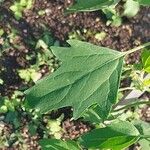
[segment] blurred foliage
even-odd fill
[[[21,0],[19,1],[15,1],[13,5],[11,6],[10,7],[10,8],[13,12],[16,18],[19,19],[22,17],[22,12],[26,9],[30,9],[32,7],[34,0]]]

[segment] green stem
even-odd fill
[[[115,112],[126,109],[136,106],[144,104],[150,104],[150,101],[142,101],[138,102],[132,103],[118,109],[112,111]]]
[[[128,90],[134,90],[136,88],[130,87],[126,87],[124,88],[120,88],[119,91],[120,92]]]
[[[142,49],[146,47],[150,46],[150,42],[146,43],[142,45],[132,49],[126,52],[125,51],[125,55],[127,55]]]
[[[140,135],[140,138],[145,138],[143,139],[147,138],[146,139],[150,138],[150,135]]]

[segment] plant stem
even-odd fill
[[[125,55],[127,55],[142,49],[146,47],[150,46],[150,42],[146,43],[140,46],[134,48],[126,52],[125,51]]]
[[[126,87],[124,88],[120,88],[119,91],[120,92],[128,90],[134,90],[136,88],[130,87]]]
[[[146,138],[146,139],[150,138],[150,135],[140,135],[140,138]]]
[[[132,103],[118,109],[112,111],[115,112],[126,109],[132,107],[144,104],[150,104],[150,101],[142,101],[138,102]]]

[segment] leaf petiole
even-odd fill
[[[144,44],[134,48],[126,52],[124,52],[126,56],[127,55],[137,51],[149,46],[150,46],[150,42]]]
[[[141,102],[136,102],[129,104],[117,109],[116,109],[111,112],[115,112],[119,111],[130,108],[132,107],[141,105],[146,104],[150,104],[150,101],[139,101]]]

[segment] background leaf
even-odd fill
[[[140,5],[146,6],[150,6],[150,0],[135,0],[138,1]]]
[[[43,150],[81,150],[81,148],[76,144],[78,143],[74,143],[76,142],[70,140],[66,141],[59,140],[55,139],[42,139],[44,140],[40,140],[39,144],[41,145],[42,149]]]
[[[142,136],[143,134],[143,138],[140,139],[138,143],[140,144],[142,150],[146,150],[150,149],[150,125],[149,123],[139,120],[133,122],[136,127],[139,131]],[[144,136],[149,137],[149,138],[144,138]]]
[[[73,6],[69,7],[67,11],[65,12],[74,12],[89,11],[93,11],[101,9],[105,7],[107,7],[114,4],[117,4],[119,0],[77,0],[75,4]]]
[[[120,121],[116,123],[113,123],[110,125],[104,128],[97,129],[90,131],[92,132],[87,133],[80,138],[81,145],[85,146],[87,148],[95,148],[106,149],[119,150],[125,148],[129,146],[135,142],[139,139],[139,133],[137,129],[129,122],[125,121]]]
[[[124,6],[124,10],[123,15],[129,17],[134,17],[138,12],[140,8],[140,6],[138,2],[133,0],[127,0]]]
[[[138,120],[133,122],[136,127],[139,131],[141,135],[149,135],[150,137],[150,124],[141,120]]]
[[[98,104],[100,108],[100,117],[103,119],[107,118],[108,115],[113,104],[115,104],[117,100],[117,93],[120,80],[120,76],[122,68],[123,59],[124,53],[118,52],[107,48],[101,47],[96,46],[88,43],[75,40],[70,40],[72,41],[68,41],[71,47],[64,48],[60,47],[52,47],[53,53],[63,62],[60,68],[54,73],[38,82],[37,84],[25,92],[26,94],[27,103],[30,108],[38,109],[41,113],[45,113],[51,110],[60,108],[68,106],[72,106],[74,110],[73,115],[75,119],[79,118],[85,110],[89,107],[94,104]]]
[[[142,53],[142,57],[141,55],[142,59],[142,62],[144,70],[148,73],[150,73],[150,50],[145,49]]]

